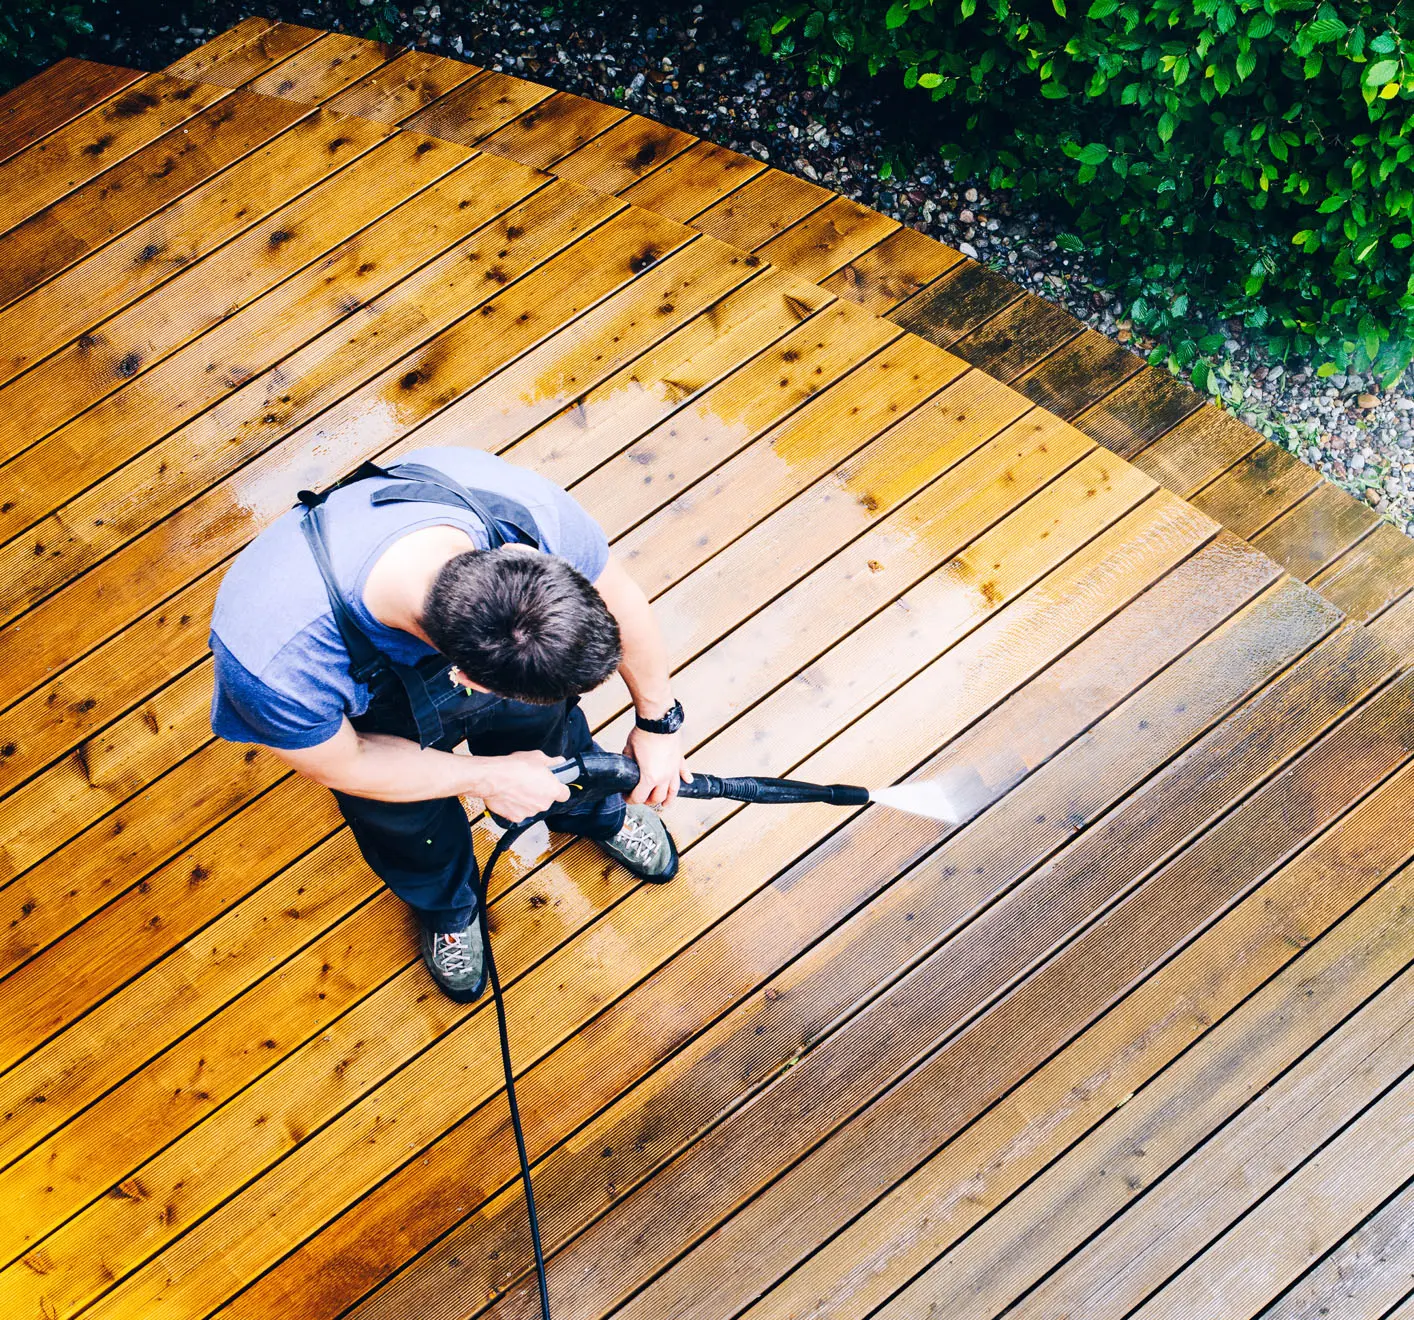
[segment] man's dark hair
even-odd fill
[[[474,681],[499,696],[537,704],[551,704],[596,688],[619,667],[622,645],[617,623],[593,585],[564,558],[507,547],[491,550],[473,550],[456,555],[442,567],[428,595],[421,622],[432,643]]]

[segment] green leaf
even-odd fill
[[[1292,243],[1297,245],[1301,245],[1307,242],[1313,236],[1313,231],[1309,230],[1301,230],[1293,236]]]
[[[777,19],[770,29],[772,35],[777,35],[783,31],[793,21],[791,15],[786,15]]]
[[[1335,363],[1331,361],[1323,362],[1317,369],[1316,374],[1318,378],[1328,378],[1336,374],[1337,368]]]
[[[1392,236],[1390,240],[1391,246],[1397,249],[1405,249],[1414,244],[1414,237],[1407,233],[1402,233]]]
[[[1083,165],[1097,166],[1105,161],[1109,155],[1109,148],[1099,143],[1089,143],[1081,149],[1077,158]]]
[[[807,19],[803,29],[803,35],[807,38],[813,38],[819,35],[825,24],[825,15],[818,10],[811,13]]]
[[[1166,143],[1171,140],[1177,125],[1177,119],[1173,113],[1166,111],[1161,117],[1157,126],[1157,132],[1161,141]]]
[[[1194,363],[1191,375],[1192,386],[1200,392],[1209,391],[1210,377],[1210,370],[1207,363],[1201,360]]]
[[[1236,62],[1236,71],[1239,81],[1245,81],[1255,71],[1257,60],[1256,54],[1249,50],[1238,54]]]
[[[904,25],[910,12],[907,6],[896,0],[887,11],[885,20],[887,29],[894,30]]]
[[[941,76],[933,71],[919,75],[918,80],[918,85],[925,88],[934,88],[940,86],[943,80]]]
[[[1066,8],[1064,0],[1051,0],[1056,13],[1062,18],[1066,17]]]
[[[1345,24],[1336,18],[1327,16],[1318,18],[1310,24],[1306,30],[1314,40],[1320,43],[1326,43],[1334,41],[1345,35],[1347,28]]]
[[[1079,237],[1071,233],[1063,232],[1056,235],[1055,241],[1057,246],[1060,250],[1072,253],[1078,253],[1085,250],[1085,245]]]
[[[1397,60],[1382,60],[1367,67],[1362,79],[1363,84],[1367,87],[1379,87],[1393,80],[1399,72],[1399,65]]]
[[[1089,19],[1101,19],[1112,15],[1119,7],[1119,0],[1093,0],[1087,13]]]

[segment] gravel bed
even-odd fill
[[[898,131],[899,107],[868,82],[825,92],[807,87],[804,71],[769,61],[747,41],[740,20],[701,4],[661,9],[628,3],[596,5],[545,19],[536,5],[444,0],[400,9],[395,39],[617,105],[743,152],[853,198],[962,251],[1066,309],[1095,330],[1144,352],[1154,346],[1134,331],[1115,295],[1082,260],[1056,248],[1057,219],[1032,209],[1019,210],[950,174],[946,162],[933,156],[885,181],[877,176]],[[1234,325],[1212,378],[1225,404],[1251,425],[1354,493],[1407,532],[1414,531],[1414,378],[1387,392],[1354,373],[1317,379],[1312,364],[1275,364]],[[156,69],[253,13],[323,28],[367,32],[371,10],[350,0],[261,3],[224,0],[131,1],[76,53],[144,69]]]

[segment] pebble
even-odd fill
[[[1094,330],[1147,355],[1155,346],[1130,320],[1087,255],[1064,252],[1055,240],[1066,228],[1064,217],[954,174],[952,162],[924,153],[912,168],[883,181],[877,174],[892,144],[887,125],[900,117],[886,102],[886,78],[860,81],[844,91],[811,87],[800,63],[773,63],[748,42],[742,20],[705,7],[597,0],[554,17],[510,0],[442,0],[430,5],[352,7],[342,0],[185,0],[180,25],[155,27],[138,5],[94,16],[100,30],[72,41],[70,54],[157,70],[200,42],[196,28],[221,33],[253,13],[324,29],[367,33],[373,13],[383,14],[399,44],[452,51],[485,67],[514,70],[540,83],[633,111],[784,168],[915,228],[996,269],[1062,307]],[[1213,326],[1225,343],[1213,365],[1226,364],[1225,397],[1258,431],[1300,456],[1407,530],[1414,530],[1414,375],[1390,389],[1347,369],[1323,379],[1315,375],[1321,360],[1272,362],[1259,339],[1230,321]]]

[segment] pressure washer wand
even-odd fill
[[[692,781],[679,785],[679,796],[696,799],[727,799],[749,803],[786,804],[820,802],[841,806],[863,806],[871,801],[871,790],[856,786],[837,784],[819,784],[803,781],[756,776],[725,777],[695,771]],[[610,753],[589,752],[553,768],[552,774],[571,789],[571,799],[591,800],[619,793],[629,794],[638,783],[639,767],[632,759]]]

